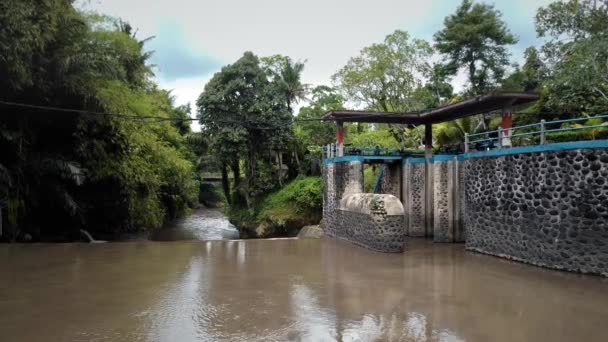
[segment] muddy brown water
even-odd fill
[[[608,341],[608,279],[547,270],[487,256],[465,252],[462,245],[438,244],[423,240],[410,240],[404,254],[382,254],[366,250],[342,241],[305,239],[281,239],[277,240],[196,241],[155,242],[150,241],[98,244],[41,244],[0,246],[0,341]]]

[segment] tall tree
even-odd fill
[[[176,128],[169,121],[141,123],[140,117],[153,115],[166,119],[172,118],[174,109],[168,92],[159,90],[150,79],[151,69],[147,62],[149,54],[143,51],[144,41],[137,40],[125,22],[103,16],[79,13],[69,0],[7,0],[0,3],[0,100],[41,106],[2,105],[2,119],[0,123],[0,188],[0,206],[8,209],[12,238],[28,235],[34,238],[72,239],[78,237],[80,228],[86,227],[93,235],[104,234],[108,238],[121,231],[157,227],[166,219],[183,212],[196,198],[197,187],[189,152]],[[129,119],[113,116],[56,111],[48,106],[83,111],[121,113],[129,115]]]
[[[253,208],[253,200],[275,187],[275,180],[279,178],[266,171],[272,167],[270,151],[280,150],[290,141],[292,130],[292,116],[288,109],[279,84],[270,81],[266,72],[261,68],[259,59],[252,52],[247,52],[234,64],[223,67],[221,71],[215,74],[205,87],[197,102],[202,130],[211,137],[214,151],[227,164],[232,167],[236,184],[240,181],[240,160],[245,160],[246,177],[239,192],[243,195],[249,208]]]
[[[498,81],[502,78],[509,63],[509,54],[506,47],[517,42],[516,38],[501,19],[501,13],[491,5],[475,3],[471,0],[463,0],[455,13],[445,18],[443,29],[434,35],[436,49],[445,56],[446,68],[454,75],[463,68],[468,73],[469,88],[468,92],[472,95],[478,95],[493,89]]]
[[[268,74],[271,80],[276,83],[281,91],[283,92],[287,106],[290,111],[292,110],[292,105],[298,103],[303,100],[307,100],[307,96],[309,91],[309,85],[302,83],[301,77],[305,67],[305,62],[293,62],[289,56],[275,55],[269,57],[262,57],[261,60],[262,67]]]

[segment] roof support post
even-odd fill
[[[344,139],[344,126],[342,121],[336,121],[337,130],[336,131],[336,153],[338,157],[342,157],[344,154],[344,147],[343,143]]]
[[[545,124],[546,122],[543,118],[540,123],[540,144],[542,145],[546,144],[546,131]]]
[[[498,149],[501,149],[503,146],[503,131],[502,126],[499,126],[497,130],[498,144]]]
[[[508,105],[503,108],[502,115],[502,121],[501,126],[502,130],[499,129],[500,134],[499,137],[500,145],[503,147],[510,147],[512,146],[510,137],[512,133],[512,105]]]
[[[426,123],[425,126],[425,195],[425,237],[432,237],[434,232],[434,178],[433,157],[432,134],[432,123]]]
[[[424,140],[425,146],[425,157],[429,158],[432,157],[432,124],[430,123],[426,123],[425,126],[425,136]]]

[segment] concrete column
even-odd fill
[[[344,154],[344,142],[343,144],[344,138],[344,126],[342,121],[336,121],[337,128],[336,133],[336,152],[338,157],[342,157]]]
[[[512,110],[511,106],[506,106],[508,107],[503,108],[502,117],[502,122],[499,131],[499,146],[504,147],[511,147],[512,145],[510,137],[512,133]]]
[[[425,124],[425,237],[432,237],[434,228],[433,221],[434,221],[433,198],[434,189],[433,172],[432,131],[432,124]]]
[[[382,194],[391,194],[403,201],[402,194],[402,167],[401,163],[396,162],[392,163],[384,163],[384,171],[380,179],[379,186],[377,193]]]
[[[433,167],[434,169],[434,235],[433,237],[435,242],[459,242],[464,240],[464,235],[462,221],[462,206],[461,181],[462,175],[460,169],[460,162],[457,156],[435,156]]]

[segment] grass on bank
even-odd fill
[[[298,177],[278,191],[270,194],[263,200],[251,211],[246,208],[231,206],[227,208],[226,213],[230,220],[232,222],[239,227],[253,229],[262,223],[273,227],[277,230],[286,233],[294,230],[298,230],[306,225],[316,224],[321,220],[322,202],[322,181],[321,177]]]

